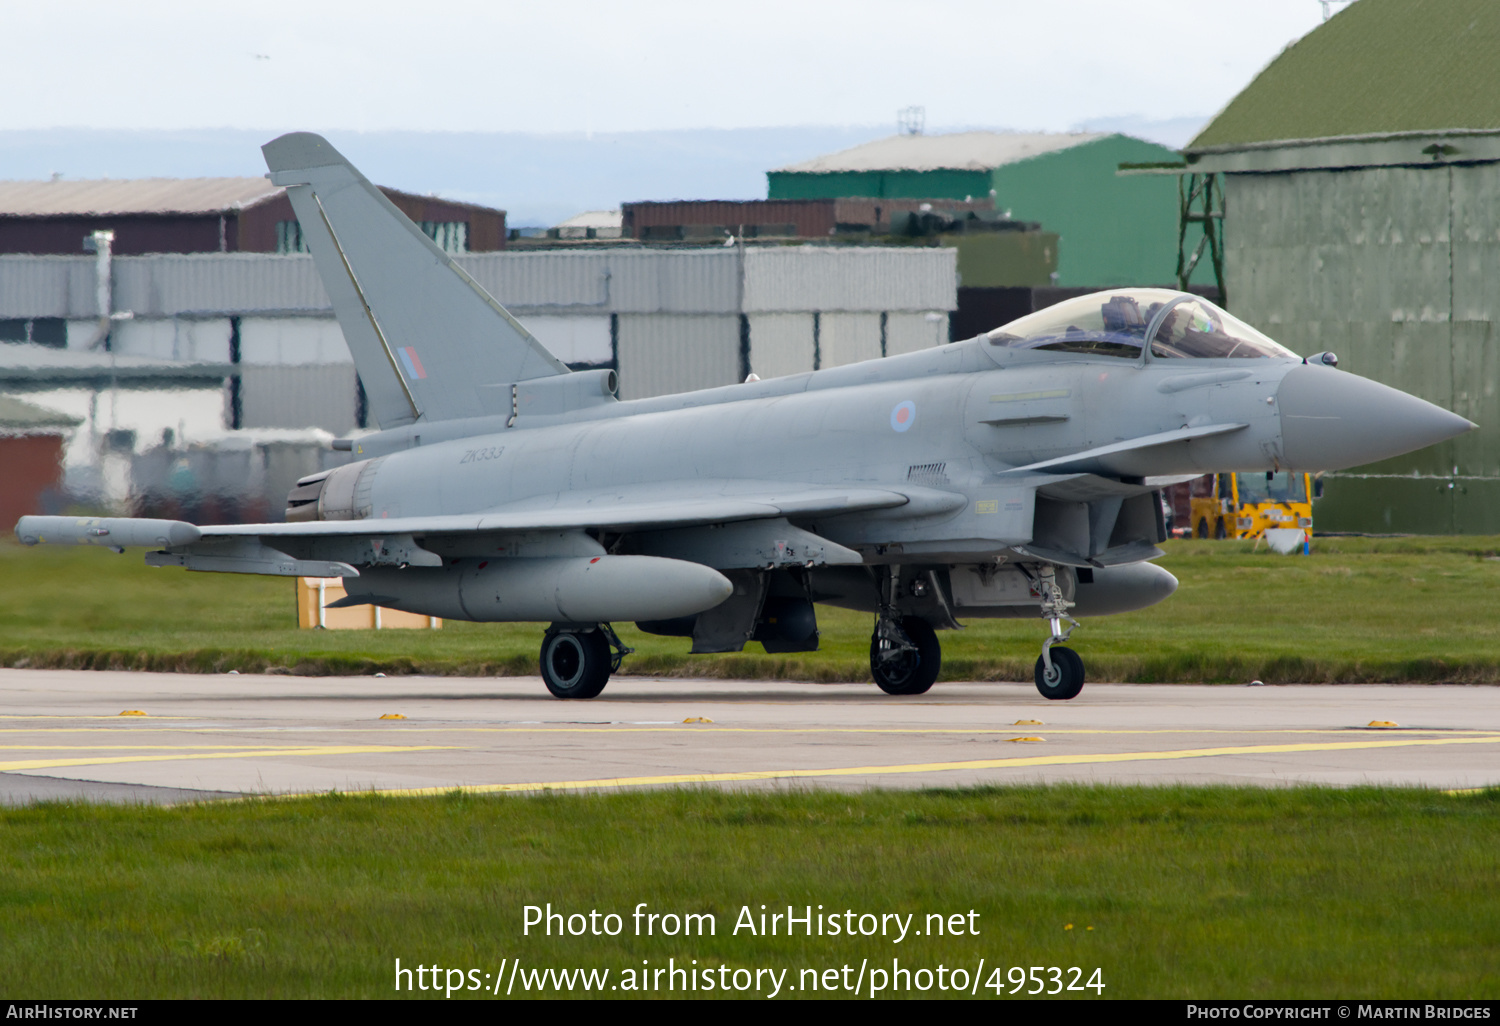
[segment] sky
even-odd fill
[[[512,225],[548,226],[583,210],[617,208],[623,200],[765,197],[765,171],[892,134],[900,108],[922,106],[928,133],[968,129],[1121,131],[1178,149],[1283,49],[1323,20],[1321,0],[727,0],[550,0],[544,3],[451,1],[425,9],[406,0],[298,0],[290,4],[249,6],[212,0],[0,0],[0,38],[28,43],[7,48],[0,116],[0,179],[182,177],[262,174],[259,145],[286,130],[321,131],[376,183],[506,209]]]
[[[206,0],[5,0],[0,6],[0,35],[12,41],[6,52],[7,103],[0,107],[0,130],[64,127],[119,129],[209,128],[567,133],[817,125],[893,125],[898,108],[924,106],[929,131],[968,127],[1062,130],[1102,118],[1135,118],[1150,122],[1212,116],[1280,50],[1323,20],[1320,0],[669,0],[452,1],[426,7],[403,0],[298,0],[294,4],[253,5]]]

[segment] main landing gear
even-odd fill
[[[564,699],[590,699],[598,696],[606,685],[611,674],[619,669],[623,657],[634,651],[623,645],[609,624],[553,624],[545,634],[540,653],[540,672],[546,687],[556,697]]]
[[[926,693],[936,680],[941,666],[941,647],[931,622],[922,617],[903,612],[897,607],[902,600],[920,602],[931,597],[932,582],[920,578],[903,584],[900,566],[892,566],[880,575],[881,604],[870,645],[870,663],[872,676],[883,692],[893,695],[916,695]]]
[[[877,685],[885,692],[892,695],[915,695],[927,692],[937,678],[941,664],[941,648],[935,631],[927,621],[915,616],[894,617],[882,616],[878,621],[871,639],[870,654],[871,671]]]
[[[1038,571],[1035,582],[1041,598],[1042,615],[1049,620],[1050,636],[1043,644],[1042,653],[1035,665],[1035,683],[1041,695],[1047,699],[1062,700],[1075,698],[1082,690],[1085,680],[1083,661],[1074,650],[1061,645],[1080,624],[1066,612],[1070,606],[1056,582],[1055,568],[1047,563]],[[1065,620],[1069,625],[1064,631],[1062,624]]]

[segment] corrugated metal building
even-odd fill
[[[243,432],[313,429],[340,435],[366,426],[355,369],[311,258],[303,255],[161,254],[113,261],[111,310],[127,318],[112,323],[106,352],[93,347],[100,337],[94,259],[86,257],[0,255],[0,323],[57,325],[49,344],[0,344],[0,390],[28,390],[34,401],[81,416],[91,425],[69,452],[74,463],[177,447]],[[466,255],[458,261],[560,358],[575,366],[611,366],[619,371],[621,398],[639,398],[735,383],[753,371],[764,378],[892,355],[948,341],[948,315],[956,306],[955,253],[945,248],[742,246],[695,249],[567,249]],[[200,370],[190,388],[175,380],[156,395],[125,378],[170,377],[173,368]]]
[[[990,212],[996,208],[987,193],[967,200],[942,197],[887,199],[855,197],[753,200],[687,200],[630,202],[622,205],[622,228],[624,236],[641,240],[671,241],[701,238],[724,240],[728,234],[750,238],[764,237],[827,238],[841,229],[888,229],[893,214],[917,211],[934,199],[943,199],[944,209],[962,212]]]
[[[99,229],[115,232],[113,251],[118,255],[213,252],[305,252],[298,223],[283,189],[260,177],[183,179],[0,181],[0,253],[73,255],[83,249],[83,239]],[[487,252],[503,249],[506,237],[505,212],[477,205],[414,195],[383,187],[381,192],[448,252]]]
[[[1156,177],[1121,177],[1116,173],[1120,164],[1176,161],[1179,155],[1163,146],[1118,134],[1076,133],[1068,134],[971,132],[942,135],[899,135],[768,172],[768,195],[771,200],[843,197],[975,199],[992,196],[996,208],[1060,236],[1056,285],[1093,287],[1162,284],[1174,281],[1179,206],[1174,182]],[[1208,284],[1212,277],[1206,267],[1193,279]],[[971,284],[1031,284],[1026,282],[975,282]]]
[[[1302,353],[1334,350],[1345,367],[1453,410],[1480,424],[1480,430],[1425,451],[1330,476],[1315,515],[1321,529],[1379,532],[1500,533],[1500,338],[1500,76],[1493,56],[1500,48],[1500,6],[1489,0],[1359,0],[1282,53],[1185,149],[1191,171],[1223,173],[1226,290],[1235,312]]]

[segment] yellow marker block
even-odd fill
[[[1400,726],[1395,721],[1382,720],[1374,720],[1369,723],[1367,727],[1376,728],[1392,728]]]
[[[1007,739],[1012,742],[1044,742],[1045,738],[1034,736],[1025,736]]]
[[[685,724],[693,724],[695,723],[710,724],[714,722],[713,720],[705,717],[689,717],[682,722]]]
[[[1032,719],[1023,719],[1015,721],[1013,725],[1043,725],[1043,721]]]
[[[124,710],[118,715],[123,716],[140,716],[142,717],[147,716],[147,713],[141,710]]]
[[[403,720],[407,718],[403,714],[395,713],[388,713],[378,717],[382,720]]]

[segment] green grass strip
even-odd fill
[[[1276,556],[1247,542],[1171,542],[1161,563],[1182,581],[1177,593],[1161,605],[1137,613],[1087,620],[1072,642],[1087,661],[1090,679],[1135,682],[1335,682],[1500,683],[1500,538],[1317,539],[1312,556]],[[543,625],[447,623],[440,631],[313,631],[296,629],[293,586],[289,580],[146,568],[137,551],[122,557],[97,549],[24,548],[0,543],[0,665],[198,672],[282,672],[308,674],[533,675]],[[624,642],[638,650],[622,669],[627,674],[734,679],[792,679],[827,682],[868,680],[869,615],[820,607],[821,651],[770,657],[752,643],[742,655],[690,656],[687,639],[657,638],[617,624]],[[945,679],[1029,681],[1045,628],[1041,620],[969,620],[964,631],[943,633]]]
[[[1052,787],[866,793],[671,791],[596,794],[408,799],[344,796],[151,808],[54,804],[0,811],[0,992],[10,997],[392,997],[395,963],[492,972],[519,957],[525,967],[628,969],[668,963],[791,970],[901,965],[1098,967],[1111,998],[1494,998],[1500,995],[1500,790],[1454,795],[1414,789]],[[733,934],[741,910],[823,907],[825,912],[941,914],[976,913],[977,936],[835,937]],[[548,904],[565,913],[616,912],[626,923],[621,937],[522,935],[523,906]],[[641,901],[656,913],[714,913],[714,936],[634,936],[629,915]]]

